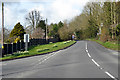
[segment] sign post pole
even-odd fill
[[[28,51],[28,42],[25,42],[25,51]]]
[[[28,46],[29,38],[29,34],[24,34],[24,38],[25,46],[25,51],[28,51]]]

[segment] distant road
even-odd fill
[[[78,41],[77,43],[69,48],[53,53],[45,55],[38,56],[32,57],[16,60],[3,62],[2,66],[3,70],[2,77],[5,78],[112,78],[113,80],[118,77],[118,53],[116,52],[111,51],[96,43],[97,42],[87,41]]]

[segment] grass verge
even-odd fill
[[[45,54],[56,51],[62,49],[63,49],[75,43],[77,41],[64,41],[64,42],[50,43],[51,44],[41,45],[35,46],[31,46],[28,51],[20,52],[19,52],[12,54],[5,55],[5,57],[0,58],[0,60],[5,61],[3,60],[8,60],[22,58],[32,56]]]
[[[108,41],[109,42],[101,42],[100,40],[92,39],[88,39],[86,40],[94,41],[100,44],[109,49],[115,50],[119,51],[117,50],[120,50],[119,46],[120,48],[120,43],[119,45],[117,41],[115,42],[116,41],[112,42]]]

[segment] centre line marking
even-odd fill
[[[88,50],[85,51],[88,53]]]
[[[88,52],[88,55],[91,59],[91,56]]]
[[[39,60],[37,61],[42,61],[50,56],[51,56],[56,53],[53,53],[55,52],[51,53],[50,55],[45,56]]]
[[[104,68],[99,68],[102,70]]]
[[[112,78],[112,79],[117,80],[114,76],[109,73],[110,72],[105,71],[106,74]],[[100,67],[100,66],[93,58],[92,60],[95,64],[96,65],[102,70],[104,68]],[[88,51],[87,46],[87,41],[86,43],[86,51],[89,57],[91,58],[91,56]]]
[[[54,52],[49,55],[44,57],[37,61],[41,61],[39,63],[34,66],[34,68],[39,65],[41,64],[50,58],[54,56],[61,51],[57,51],[59,52]]]
[[[105,73],[112,78],[116,80],[116,78],[110,74],[110,73],[106,71]]]
[[[37,61],[41,61],[47,57],[49,56],[46,56],[44,57]]]
[[[87,49],[87,41],[86,43],[86,51]]]
[[[99,68],[100,66],[93,58],[92,60]]]

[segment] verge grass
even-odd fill
[[[116,41],[109,42],[111,41],[103,42],[99,41],[101,40],[92,39],[88,39],[86,40],[94,41],[100,44],[109,49],[115,50],[119,51],[117,50],[120,50],[120,44]]]
[[[47,53],[55,51],[66,48],[67,47],[75,43],[77,41],[66,41],[62,42],[52,43],[44,45],[32,46],[28,49],[28,51],[23,52],[19,52],[12,54],[5,55],[4,57],[0,58],[0,60],[5,60],[18,58],[30,56],[38,55]]]

